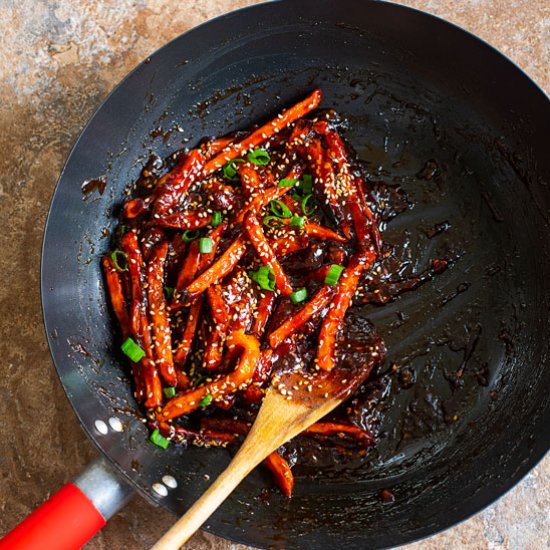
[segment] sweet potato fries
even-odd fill
[[[124,205],[112,252],[101,259],[106,283],[134,380],[136,400],[145,406],[154,444],[166,447],[169,441],[223,446],[246,432],[274,372],[297,367],[310,373],[338,368],[344,344],[352,348],[345,335],[346,314],[357,291],[362,291],[367,277],[384,252],[378,225],[380,221],[370,201],[369,184],[342,139],[334,111],[317,111],[322,95],[319,89],[268,122],[248,132],[206,140],[193,149],[180,152],[166,171],[144,187],[137,185]],[[357,425],[324,421],[308,429],[304,437],[349,439],[361,448],[372,444],[373,437]],[[291,496],[294,481],[288,462],[276,452],[265,460],[283,494]],[[247,410],[240,418],[226,411]],[[363,357],[365,365],[373,358]]]

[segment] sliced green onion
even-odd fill
[[[136,363],[140,361],[145,355],[144,350],[129,336],[122,345],[121,348],[124,354],[132,361]]]
[[[272,200],[270,203],[270,207],[272,212],[276,216],[280,218],[291,218],[292,214],[291,210],[280,200]]]
[[[200,234],[198,230],[194,229],[195,230],[186,230],[182,233],[181,237],[184,242],[190,242],[198,238]]]
[[[163,389],[164,395],[168,398],[174,397],[176,395],[176,391],[175,387],[167,387]]]
[[[201,254],[211,253],[213,249],[213,242],[211,238],[207,237],[199,239],[199,250]]]
[[[290,187],[294,185],[295,185],[298,180],[296,179],[291,179],[293,178],[289,179],[281,179],[278,184],[278,186],[279,188]]]
[[[305,222],[305,218],[300,216],[293,215],[290,221],[290,226],[295,227],[301,228],[304,226]]]
[[[205,407],[209,405],[212,402],[213,398],[211,394],[206,394],[203,399],[199,403],[201,407]]]
[[[267,266],[261,266],[257,271],[249,273],[250,278],[254,281],[259,285],[261,289],[266,290],[273,291],[275,287],[276,282],[274,273],[272,268]]]
[[[301,207],[302,211],[305,216],[308,216],[312,214],[316,211],[317,207],[315,204],[311,207],[308,210],[308,202],[313,199],[312,198],[312,194],[307,194],[301,201]]]
[[[226,164],[223,168],[223,175],[228,179],[233,181],[238,179],[237,174],[237,169],[235,164],[239,163],[243,163],[245,161],[242,159],[233,159]]]
[[[128,271],[128,261],[127,256],[125,252],[119,249],[113,251],[110,256],[112,260],[116,270],[121,272]],[[121,266],[119,262],[119,257],[124,260],[124,266]]]
[[[261,149],[257,149],[247,154],[247,158],[250,162],[254,164],[263,166],[268,164],[270,160],[270,157],[266,150]]]
[[[151,442],[160,447],[163,449],[167,449],[170,443],[168,439],[161,435],[159,429],[155,429],[151,434],[150,439]]]
[[[345,268],[336,264],[332,264],[325,278],[324,283],[333,286],[336,284]]]
[[[175,290],[175,288],[166,286],[164,289],[165,295],[168,300],[171,300],[173,297]]]
[[[302,178],[300,186],[304,195],[307,195],[312,193],[313,185],[313,179],[311,175],[307,174],[305,174]]]
[[[212,214],[210,225],[213,227],[218,227],[222,222],[222,216],[221,212],[217,211]]]
[[[277,216],[267,216],[263,218],[263,224],[272,229],[279,227],[284,223],[280,220],[282,219]]]
[[[300,289],[295,291],[290,294],[290,298],[293,303],[299,303],[305,300],[306,299],[308,294],[306,288],[302,288]]]

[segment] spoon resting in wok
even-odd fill
[[[317,371],[312,374],[296,371],[276,375],[267,391],[257,417],[248,435],[230,464],[211,486],[152,548],[152,550],[177,550],[191,537],[249,473],[272,452],[326,415],[348,398],[369,375],[373,367],[380,359],[383,353],[383,345],[381,340],[377,340],[369,347],[369,359],[362,365],[351,368],[335,368],[331,371]]]

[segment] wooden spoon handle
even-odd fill
[[[271,449],[257,445],[256,438],[248,437],[229,465],[209,488],[193,505],[159,540],[150,550],[177,550],[191,537],[232,492],[247,475],[270,453]]]

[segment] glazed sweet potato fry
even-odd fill
[[[272,473],[276,484],[284,495],[291,498],[294,486],[294,478],[290,467],[287,461],[275,451],[266,457],[263,463]]]
[[[199,445],[206,445],[223,446],[234,441],[238,436],[237,434],[205,429],[198,431],[165,422],[158,422],[157,424],[160,432],[164,437]]]
[[[308,236],[316,238],[322,240],[332,240],[332,241],[345,243],[347,239],[334,231],[328,228],[319,225],[309,221],[304,224],[304,229]]]
[[[207,141],[201,144],[201,150],[206,159],[209,160],[220,153],[221,151],[235,141],[234,137],[225,136],[223,137],[215,138]]]
[[[207,288],[206,293],[211,315],[216,325],[221,325],[228,326],[229,318],[229,311],[222,294],[222,290],[220,284],[214,284]]]
[[[227,222],[223,221],[219,226],[213,229],[209,232],[207,236],[211,241],[211,252],[200,253],[200,257],[198,269],[199,274],[211,266],[215,258],[216,253],[221,239],[228,226]],[[188,284],[192,281],[190,281],[185,284]]]
[[[122,335],[122,339],[126,340],[130,333],[130,320],[128,314],[128,309],[125,298],[120,274],[115,267],[114,263],[110,256],[104,256],[102,259],[102,264],[112,308],[118,321]]]
[[[235,217],[233,221],[233,225],[239,225],[243,223],[245,218],[248,213],[258,215],[262,209],[268,205],[271,201],[279,198],[289,192],[290,187],[270,187],[260,193],[255,193],[244,207]]]
[[[155,359],[162,377],[169,386],[176,386],[177,379],[174,367],[171,343],[171,330],[164,293],[164,266],[168,249],[168,242],[164,241],[155,247],[147,267],[147,292],[153,337]]]
[[[271,348],[276,349],[288,337],[295,333],[310,319],[314,316],[319,314],[322,310],[328,306],[332,299],[334,294],[333,288],[329,286],[322,286],[316,293],[311,300],[307,302],[305,306],[293,316],[286,321],[269,335],[269,341]]]
[[[350,169],[348,161],[347,154],[344,143],[338,133],[328,128],[324,133],[325,139],[327,144],[328,156],[337,166],[339,173],[350,174]]]
[[[245,219],[245,227],[251,242],[263,264],[271,268],[274,274],[277,288],[283,296],[289,296],[293,291],[292,285],[277,259],[266,238],[261,225],[256,216],[250,211]]]
[[[244,139],[237,143],[233,143],[227,147],[217,156],[206,163],[204,170],[204,175],[210,174],[221,168],[228,162],[240,156],[245,152],[249,150],[257,147],[266,141],[269,137],[285,128],[298,119],[303,117],[317,107],[321,101],[322,95],[321,91],[318,89],[312,92],[307,98],[279,114],[276,118],[260,127]]]
[[[261,356],[253,376],[252,381],[245,391],[243,397],[247,403],[259,403],[262,399],[264,395],[264,391],[263,387],[270,375],[272,370],[272,365],[273,351],[271,348],[267,348],[261,351]]]
[[[205,212],[194,210],[186,210],[188,211],[177,212],[156,217],[151,221],[151,225],[183,230],[191,230],[203,228],[209,224],[212,217]]]
[[[348,239],[330,229],[305,219],[303,229],[306,235],[321,240],[326,240],[345,243]],[[292,218],[280,219],[280,224],[286,226],[290,226]]]
[[[217,282],[231,272],[246,251],[248,245],[243,236],[238,236],[235,240],[210,268],[205,271],[197,278],[193,282],[187,286],[186,290],[189,296],[193,297],[197,296],[206,290],[211,285]]]
[[[374,440],[372,434],[356,426],[347,424],[332,422],[319,422],[312,425],[301,433],[304,435],[312,435],[312,434],[325,436],[338,435],[339,437],[348,436],[355,439],[365,446],[369,446],[373,444]]]
[[[241,179],[241,184],[246,193],[250,196],[255,191],[264,187],[265,183],[265,179],[261,175],[256,165],[248,162],[239,165],[238,172]]]
[[[198,240],[192,241],[189,246],[188,253],[179,271],[173,300],[171,306],[176,311],[182,304],[180,300],[180,294],[195,278],[199,274],[208,268],[213,262],[220,239],[227,227],[227,222],[223,222],[220,226],[210,231],[209,236],[211,243],[212,251],[209,253],[201,253]]]
[[[177,303],[179,302],[179,294],[186,288],[196,276],[198,271],[201,258],[198,241],[196,240],[190,243],[185,257],[179,270],[174,295],[171,306],[173,308],[177,307]]]
[[[307,248],[309,244],[309,240],[306,235],[294,235],[289,232],[288,236],[270,240],[269,243],[275,255],[279,258],[298,251]]]
[[[225,184],[217,178],[211,178],[202,183],[202,187],[201,189],[211,203],[221,210],[232,210],[237,204],[238,198],[234,188]]]
[[[365,214],[362,209],[359,202],[354,200],[349,202],[348,207],[352,219],[359,250],[367,250],[373,243],[379,251],[381,244],[381,239],[378,230]]]
[[[213,400],[222,400],[225,395],[232,394],[247,385],[253,375],[260,356],[260,349],[258,340],[253,335],[247,335],[241,330],[233,333],[228,337],[227,342],[229,348],[235,347],[241,350],[241,356],[236,369],[232,373],[222,376],[210,383],[205,384],[193,390],[187,391],[170,400],[158,414],[159,420],[166,420],[175,418],[207,405]]]
[[[153,359],[145,356],[140,362],[141,370],[142,370],[145,387],[146,399],[144,405],[148,408],[154,408],[159,407],[162,403],[162,385],[157,368]]]
[[[360,177],[356,177],[354,183],[355,183],[356,195],[353,200],[358,204],[354,208],[359,210],[363,216],[367,218],[366,224],[372,240],[377,250],[381,250],[382,246],[382,238],[375,217],[370,208],[366,199],[363,189],[364,180]],[[354,224],[356,233],[357,235],[357,228],[358,220],[354,218]],[[352,217],[354,216],[354,212],[352,209]]]
[[[131,306],[130,326],[132,334],[145,353],[147,357],[153,358],[152,344],[146,307],[146,303],[144,285],[145,281],[144,264],[142,255],[136,234],[132,231],[128,231],[123,237],[121,241],[121,246],[127,257],[132,299]]]
[[[127,219],[132,219],[137,217],[147,212],[154,199],[153,194],[144,199],[140,198],[132,199],[126,202],[123,207],[123,217]]]
[[[258,302],[255,319],[254,320],[250,331],[260,340],[263,336],[270,317],[273,311],[275,300],[275,294],[271,292],[264,292]]]
[[[319,368],[328,371],[332,370],[336,364],[335,349],[337,335],[343,323],[344,317],[354,295],[361,277],[365,271],[369,269],[375,258],[375,253],[370,249],[366,254],[356,255],[351,259],[350,264],[341,275],[336,295],[332,304],[321,326],[321,330],[319,336],[319,344],[316,361]]]
[[[256,306],[255,300],[249,287],[242,294],[240,299],[231,309],[231,317],[230,332],[237,330],[243,330],[247,333],[252,321],[253,310]]]
[[[207,371],[214,371],[221,365],[223,358],[223,351],[227,334],[228,326],[216,325],[208,335],[207,338],[203,360],[203,368]]]
[[[191,184],[195,182],[202,174],[205,163],[205,158],[200,150],[193,150],[179,162],[175,168],[160,180],[154,192],[155,198],[153,205],[153,218],[158,218],[162,215],[175,209],[182,200]]]
[[[208,417],[201,418],[201,429],[230,433],[238,435],[247,435],[249,432],[252,424],[241,419],[235,418],[224,418],[213,416]]]
[[[223,349],[229,326],[230,318],[230,311],[223,297],[221,286],[216,284],[209,287],[206,292],[207,299],[210,307],[210,311],[214,324],[208,336],[203,359],[203,367],[208,371],[218,368],[222,361],[223,353]]]
[[[185,362],[188,356],[192,346],[199,321],[203,303],[203,297],[199,296],[190,306],[184,329],[182,333],[181,339],[175,354],[175,364],[181,368]]]

